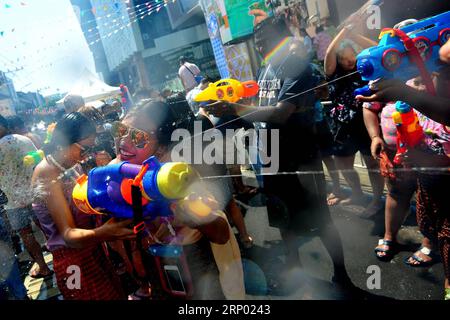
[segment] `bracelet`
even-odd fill
[[[379,137],[377,138],[382,138],[378,135],[373,135],[371,138],[372,141],[373,139]]]

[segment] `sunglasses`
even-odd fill
[[[85,146],[78,143],[74,143],[79,149],[80,147],[81,153],[81,155],[85,155],[93,152],[95,148],[95,146]]]
[[[138,148],[141,149],[145,147],[146,145],[150,143],[151,139],[155,137],[155,132],[148,133],[144,131],[131,127],[125,125],[120,122],[112,122],[111,133],[114,138],[122,139],[128,135],[131,139],[132,143]]]

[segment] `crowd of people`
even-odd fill
[[[195,95],[205,89],[212,80],[202,76],[198,67],[181,56],[179,74],[186,92],[175,97],[169,92],[142,90],[135,95],[136,105],[127,112],[121,112],[119,104],[106,105],[99,109],[90,106],[77,96],[66,96],[64,114],[60,115],[47,141],[30,131],[19,117],[0,117],[0,219],[1,253],[7,267],[0,270],[0,279],[5,279],[0,290],[6,289],[14,299],[27,299],[11,237],[19,235],[28,253],[37,266],[29,275],[34,278],[55,277],[63,298],[68,300],[157,299],[245,299],[245,280],[240,251],[254,245],[243,218],[245,208],[240,205],[257,193],[265,194],[270,226],[279,228],[286,248],[286,266],[301,267],[296,237],[306,234],[319,236],[333,263],[334,271],[333,282],[348,293],[361,294],[346,271],[342,241],[330,213],[330,206],[358,205],[365,207],[364,216],[370,217],[385,209],[385,235],[375,247],[376,258],[388,262],[398,251],[397,234],[410,208],[411,200],[416,201],[418,226],[424,237],[421,248],[404,262],[413,267],[432,265],[440,256],[445,272],[445,299],[450,299],[450,203],[445,197],[445,185],[449,184],[450,147],[449,82],[450,42],[441,48],[442,69],[432,75],[438,94],[430,98],[420,77],[404,83],[393,80],[372,83],[372,96],[354,96],[353,91],[367,84],[355,70],[358,51],[378,44],[359,33],[363,18],[354,15],[339,32],[326,21],[316,27],[315,37],[311,37],[303,26],[296,26],[298,34],[292,35],[292,16],[267,18],[254,26],[255,47],[263,60],[258,74],[259,94],[254,98],[243,99],[237,103],[218,101],[201,104],[194,101]],[[240,129],[234,139],[242,138],[248,128],[278,132],[279,172],[291,174],[262,174],[265,164],[251,163],[260,185],[258,189],[245,186],[241,177],[241,166],[237,164],[191,164],[201,176],[218,178],[201,180],[201,193],[194,196],[211,210],[200,220],[192,218],[187,207],[172,206],[173,219],[159,218],[145,221],[145,230],[137,235],[132,229],[133,221],[85,214],[73,202],[72,191],[78,177],[93,168],[125,162],[141,166],[152,155],[162,162],[171,162],[172,134],[178,128],[193,130],[193,121],[201,121],[204,129]],[[395,157],[397,144],[396,126],[392,119],[396,101],[404,101],[414,108],[426,136],[421,147],[408,150],[403,170],[391,170],[388,176],[380,174],[380,163],[391,163]],[[370,200],[363,193],[359,176],[354,168],[355,156],[359,151],[367,167],[372,189]],[[182,247],[182,255],[153,257],[148,250],[156,245],[169,249],[175,246]],[[44,152],[43,160],[32,165],[24,165],[23,157],[40,149]],[[79,266],[81,287],[69,286],[70,266]],[[32,222],[43,232],[46,242],[43,248],[35,238]],[[45,262],[43,251],[51,252],[53,259],[53,271]],[[339,174],[343,175],[351,191],[350,195],[341,187]],[[327,188],[322,161],[328,170],[332,188]],[[331,107],[324,109],[322,101],[331,101]],[[398,28],[414,21],[409,20],[394,27]],[[388,190],[385,202],[383,196],[385,184]],[[429,169],[423,170],[404,169],[417,167]],[[238,230],[237,238],[231,226]]]

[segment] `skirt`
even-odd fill
[[[114,273],[112,265],[106,256],[101,245],[96,245],[98,246],[79,249],[69,248],[63,248],[52,251],[54,268],[58,287],[65,300],[126,300],[126,297],[121,287],[119,277]]]

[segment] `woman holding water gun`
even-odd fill
[[[145,238],[146,246],[158,243],[162,245],[181,245],[186,256],[188,266],[191,273],[194,290],[194,299],[244,299],[245,294],[241,259],[237,242],[224,213],[218,210],[214,210],[202,221],[193,219],[178,207],[174,212],[174,220],[169,223],[160,217],[146,223],[150,235]],[[168,106],[162,102],[149,102],[141,107],[135,108],[120,122],[113,125],[113,132],[118,150],[118,158],[111,163],[117,163],[123,161],[139,165],[152,156],[156,156],[160,163],[170,161],[171,141],[172,132],[176,129],[175,120],[168,111]],[[133,263],[140,277],[149,277],[152,281],[156,270],[148,274],[143,268],[142,257],[135,244],[132,244]],[[202,197],[203,201],[210,207],[217,207],[216,201],[208,197]],[[210,188],[206,185],[201,187],[200,193],[207,193]],[[199,281],[205,277],[210,279],[208,284]]]
[[[332,80],[344,77],[330,86],[330,96],[336,106],[330,114],[335,126],[334,138],[336,143],[335,158],[338,169],[343,170],[344,177],[352,189],[351,199],[342,200],[340,204],[351,204],[364,205],[363,195],[358,174],[354,169],[355,154],[360,151],[368,168],[376,169],[379,164],[371,157],[370,148],[370,139],[364,125],[361,104],[354,100],[353,92],[357,87],[364,84],[360,75],[356,73],[356,52],[353,46],[344,39],[350,39],[363,48],[374,46],[376,43],[351,30],[362,25],[363,18],[356,15],[349,19],[347,26],[342,29],[329,46],[325,57],[324,66],[327,77]],[[373,215],[380,209],[382,192],[384,184],[381,176],[370,169],[369,174],[373,192],[373,198],[363,215],[368,217]]]
[[[103,241],[122,239],[132,239],[136,236],[129,227],[131,220],[118,222],[112,219],[107,222],[100,227],[96,228],[92,217],[80,212],[73,204],[71,195],[75,180],[82,171],[78,164],[89,155],[94,144],[96,130],[94,124],[81,114],[76,112],[65,115],[57,124],[50,142],[44,146],[46,156],[35,169],[33,176],[33,184],[36,196],[33,204],[33,208],[45,233],[47,240],[47,246],[53,257],[53,261],[58,287],[65,300],[116,300],[125,298],[119,283],[105,254],[101,245]],[[74,272],[81,276],[78,285],[69,280]],[[70,271],[70,266],[76,266],[80,269]]]
[[[428,168],[428,172],[420,172],[418,181],[417,212],[419,227],[431,230],[430,239],[437,240],[443,263],[446,277],[445,284],[445,299],[450,301],[450,205],[446,189],[450,183],[450,174],[440,171],[434,172],[429,168],[446,168],[450,167],[450,116],[449,110],[450,98],[450,69],[446,66],[433,75],[433,80],[438,95],[433,96],[423,90],[419,91],[409,87],[397,80],[388,80],[377,83],[370,88],[376,93],[368,97],[357,96],[358,100],[367,102],[376,101],[382,102],[399,100],[408,103],[423,114],[418,113],[420,122],[426,135],[426,140],[428,147],[426,151],[415,149],[409,150],[407,158],[414,166]],[[450,54],[450,41],[440,49],[441,60],[448,63]]]
[[[385,213],[385,233],[383,239],[380,239],[374,253],[380,261],[390,261],[398,251],[399,247],[396,241],[396,237],[404,220],[409,213],[411,199],[417,188],[417,175],[414,171],[405,172],[401,171],[393,173],[388,171],[393,167],[389,166],[383,175],[385,179],[388,191],[386,198]],[[392,115],[396,110],[396,106],[395,102],[382,103],[378,102],[365,102],[363,105],[363,114],[366,127],[370,136],[373,137],[371,147],[372,156],[383,164],[392,162],[396,154],[397,144],[397,130]],[[414,255],[406,259],[405,263],[412,266],[428,266],[435,262],[436,256],[433,251],[434,247],[432,242],[426,237],[424,237],[421,247]],[[397,29],[418,22],[415,18],[399,22],[393,29]],[[408,82],[408,86],[418,88],[418,81],[412,80]]]

